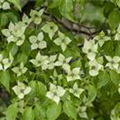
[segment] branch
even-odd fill
[[[65,25],[67,24],[61,21],[61,20],[57,18],[53,15],[45,11],[44,14],[45,15],[51,17],[51,18],[54,22],[58,24],[58,23],[63,26],[66,30],[72,31],[78,34],[79,33],[85,34],[86,35],[90,37],[91,38],[93,38],[93,35],[101,31],[102,30],[94,31],[96,32],[91,32],[91,29],[96,29],[92,27],[88,27],[81,25],[80,25],[76,23],[71,22],[71,25],[67,26],[69,25]],[[81,28],[83,28],[87,29],[87,31],[85,30],[81,30]],[[69,22],[67,19],[66,20]],[[90,32],[87,32],[88,31]]]

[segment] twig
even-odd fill
[[[91,38],[93,38],[93,35],[99,32],[100,31],[102,30],[97,31],[93,32],[92,32],[89,30],[94,28],[92,28],[86,27],[82,25],[79,25],[79,29],[77,29],[73,27],[72,26],[73,24],[77,24],[76,25],[78,24],[72,22],[71,26],[67,26],[66,24],[61,21],[61,20],[57,18],[53,15],[45,11],[44,14],[51,17],[52,21],[53,19],[55,23],[56,21],[57,25],[58,23],[64,27],[66,29],[70,31],[72,31],[76,33],[81,33],[86,35],[90,37]],[[86,28],[89,32],[85,31],[80,29],[80,27],[82,27]]]

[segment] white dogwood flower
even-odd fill
[[[48,23],[44,25],[41,29],[46,33],[48,33],[48,34],[50,38],[51,39],[52,39],[58,29],[58,27],[55,23],[51,22],[48,22]]]
[[[89,68],[90,66],[89,70],[89,74],[92,76],[97,76],[99,74],[99,70],[100,70],[104,67],[102,65],[95,60],[91,61],[89,61]]]
[[[25,39],[25,35],[24,34],[26,27],[27,26],[22,26],[24,25],[20,23],[22,22],[19,22],[15,24],[14,24],[11,22],[8,27],[8,29],[4,29],[2,30],[2,34],[7,37],[7,41],[8,43],[15,42],[17,46],[19,46],[23,44]]]
[[[48,59],[49,62],[46,64],[46,68],[44,65],[44,69],[50,69],[48,70],[54,69],[55,65],[55,61],[57,57],[57,55],[51,55]]]
[[[62,97],[65,93],[65,91],[63,87],[54,85],[55,84],[50,83],[50,91],[47,92],[46,96],[50,99],[54,101],[55,101],[58,105],[60,101],[60,97]]]
[[[65,58],[65,56],[61,54],[60,54],[58,58],[58,61],[56,62],[55,63],[56,66],[62,66],[63,69],[68,69],[70,67],[69,62],[71,61],[72,57]]]
[[[25,95],[29,94],[31,90],[31,87],[27,87],[24,83],[18,81],[18,85],[17,85],[12,88],[17,96],[18,96],[19,99],[23,99]]]
[[[34,67],[40,67],[41,65],[42,69],[43,69],[45,65],[45,68],[48,63],[49,63],[48,56],[44,56],[39,53],[41,52],[38,52],[35,58],[36,59],[31,59],[30,62],[34,65],[36,66]]]
[[[59,37],[54,40],[54,43],[59,46],[61,46],[63,52],[66,50],[67,46],[71,41],[71,39],[63,34],[64,33],[58,32]]]
[[[2,62],[3,62],[4,68],[4,70],[8,69],[11,65],[13,61],[13,57],[11,53],[9,53],[9,58],[4,58]]]
[[[110,40],[110,37],[106,36],[104,32],[103,31],[99,33],[100,34],[95,37],[94,36],[94,40],[98,40],[97,41],[101,48],[105,42],[106,41]]]
[[[114,70],[118,69],[120,60],[120,57],[118,56],[110,57],[112,56],[105,56],[108,61],[108,64],[107,62],[106,67],[108,67],[112,70]]]
[[[27,69],[26,66],[25,68],[23,62],[22,64],[21,62],[19,67],[16,67],[12,68],[12,71],[17,74],[17,77],[21,76],[22,74],[26,73]]]
[[[76,67],[77,68],[73,68],[72,71],[70,68],[66,69],[67,75],[67,80],[68,82],[71,81],[79,79],[81,79],[80,76],[80,68]]]
[[[44,36],[42,32],[40,32],[37,37],[33,35],[29,37],[30,42],[32,43],[31,48],[32,50],[39,49],[37,48],[42,49],[43,49],[47,47],[47,43],[43,40],[44,38]]]
[[[97,52],[98,44],[95,44],[95,41],[93,40],[88,41],[85,39],[84,45],[82,49],[83,52],[87,54],[87,58],[90,60],[94,60]]]
[[[70,88],[69,91],[71,93],[75,96],[79,98],[82,93],[84,90],[85,89],[79,88],[77,83],[76,82],[73,86],[73,88]]]
[[[42,9],[38,11],[34,10],[31,10],[30,15],[33,22],[37,25],[39,25],[41,23],[42,19],[42,17],[41,17],[44,11],[43,9]]]

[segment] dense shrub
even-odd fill
[[[0,120],[119,120],[120,118],[120,55],[120,8],[120,4],[119,0],[78,0],[35,0],[37,1],[29,0],[0,0]]]

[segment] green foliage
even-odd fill
[[[47,116],[47,119],[50,120],[56,120],[56,117],[57,119],[60,114],[61,114],[61,110],[62,106],[61,103],[57,105],[58,104],[54,103],[49,105],[48,104],[48,108],[46,112]]]
[[[25,0],[0,0],[0,120],[119,120],[120,118],[120,41],[120,4],[119,0],[102,1],[88,0],[39,0],[33,1]]]
[[[30,120],[34,120],[34,113],[32,107],[26,107],[23,114],[22,119],[23,120],[29,119]]]
[[[17,103],[14,103],[10,105],[7,110],[5,114],[6,114],[6,120],[15,120],[17,116],[18,109],[17,108]]]
[[[120,22],[120,13],[118,9],[113,9],[113,11],[109,14],[108,21],[111,28],[111,29],[115,29],[119,24]],[[114,23],[114,21],[115,21],[115,22]]]
[[[63,109],[64,113],[65,113],[71,118],[75,119],[76,120],[77,118],[77,110],[74,105],[71,101],[66,101],[63,105]]]

